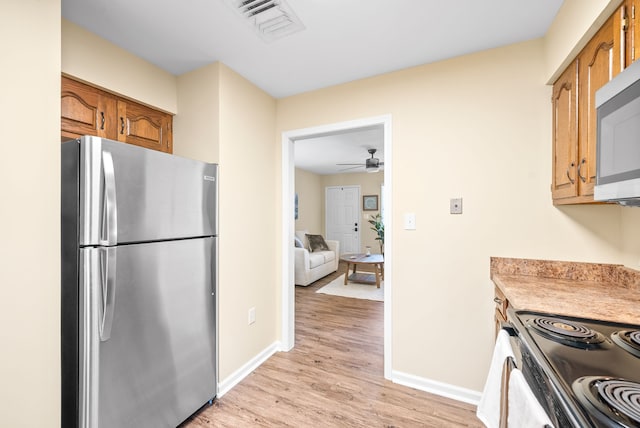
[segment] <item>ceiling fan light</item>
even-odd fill
[[[366,170],[367,173],[375,173],[379,172],[379,167],[367,167]]]

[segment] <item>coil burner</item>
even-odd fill
[[[573,389],[580,402],[586,407],[592,410],[594,415],[601,421],[609,423],[615,421],[620,427],[640,427],[640,383],[618,378],[590,376],[578,378],[573,384]]]
[[[554,317],[537,317],[528,321],[528,325],[534,328],[535,331],[548,338],[560,343],[570,346],[581,348],[587,348],[598,347],[605,342],[605,336],[598,332],[579,323]]]
[[[624,330],[620,331],[617,331],[611,334],[611,338],[613,342],[633,355],[640,358],[640,330]]]

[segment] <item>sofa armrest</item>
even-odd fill
[[[295,247],[294,249],[295,261],[294,261],[296,269],[302,268],[304,271],[308,271],[310,266],[309,261],[309,251],[304,248]]]
[[[339,246],[340,242],[336,240],[325,240],[326,243],[330,250],[334,252],[336,254],[336,258],[338,258],[340,254],[339,253]]]
[[[336,240],[326,240],[326,242],[331,251],[333,251],[335,255],[333,262],[333,267],[334,271],[338,270],[339,265],[340,251],[340,242]]]

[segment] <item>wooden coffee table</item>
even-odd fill
[[[347,285],[348,281],[372,284],[376,284],[377,288],[380,288],[380,280],[384,278],[384,257],[380,254],[372,254],[368,256],[365,254],[351,254],[347,253],[342,255],[339,259],[347,263],[347,269],[345,274],[344,285]],[[366,272],[357,272],[357,265],[372,265],[374,269],[374,273]],[[353,266],[353,270],[351,274],[348,273],[352,264]]]

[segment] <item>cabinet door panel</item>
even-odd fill
[[[118,140],[133,144],[166,152],[171,152],[171,147],[168,141],[170,137],[167,120],[167,114],[157,111],[136,103],[130,102],[118,101],[119,125]]]
[[[593,195],[593,190],[596,178],[596,143],[597,137],[595,95],[596,91],[613,78],[614,70],[614,64],[620,64],[615,60],[620,57],[616,53],[616,45],[614,41],[613,21],[615,17],[611,17],[587,45],[582,52],[579,59],[580,65],[579,110],[580,134],[578,167],[579,177],[579,194],[584,196]]]
[[[552,194],[554,200],[577,196],[577,190],[576,180],[577,136],[577,61],[565,71],[554,85],[552,98],[553,110],[553,171]]]
[[[61,129],[63,138],[76,138],[83,135],[94,135],[109,138],[115,138],[115,98],[97,89],[65,77],[61,78]]]

